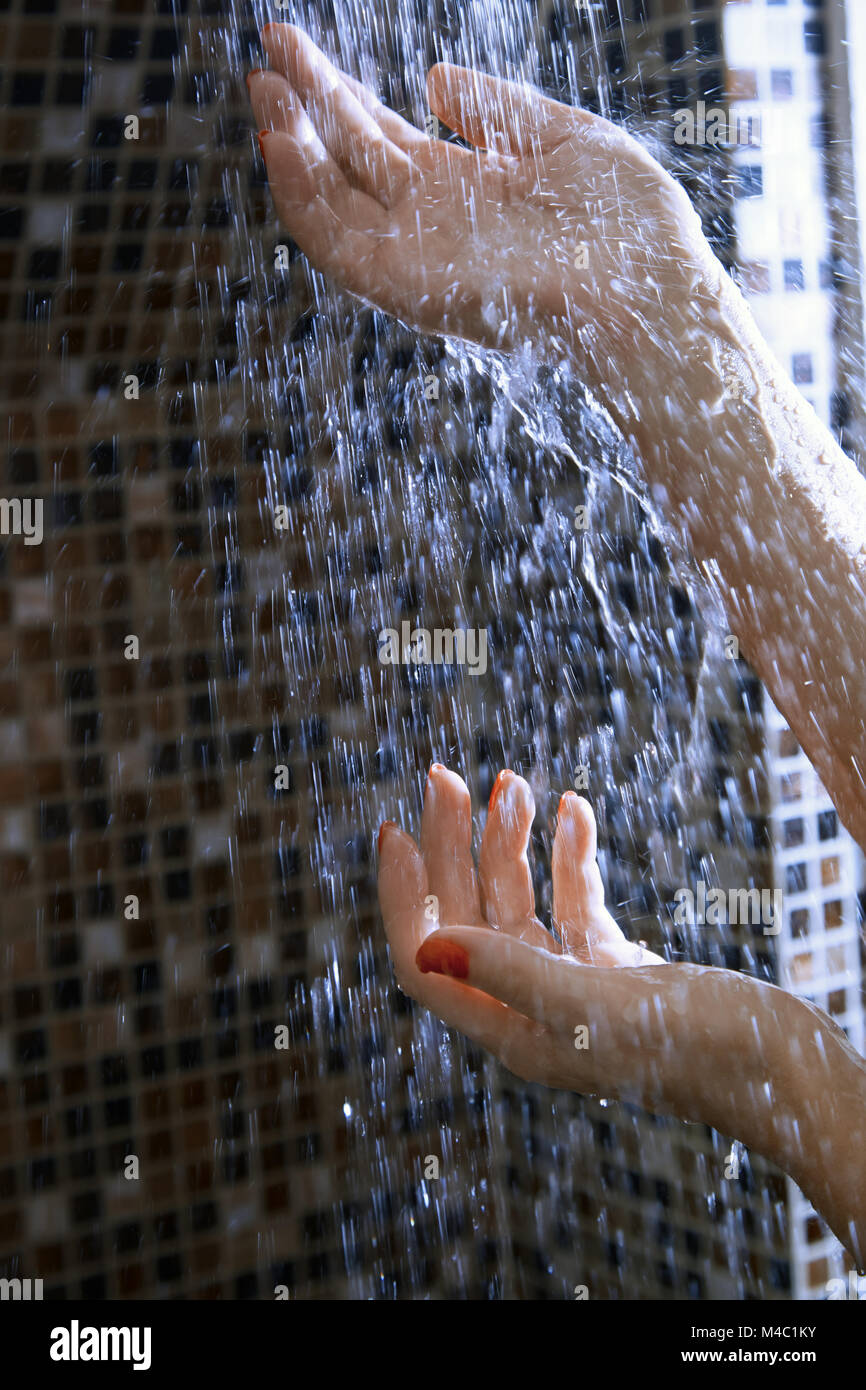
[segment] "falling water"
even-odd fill
[[[738,1181],[720,1181],[731,1139],[622,1104],[526,1084],[398,990],[375,900],[376,830],[387,817],[417,835],[425,777],[434,760],[466,777],[481,824],[497,770],[509,766],[529,780],[537,806],[530,852],[538,915],[549,923],[551,839],[561,793],[577,785],[594,805],[607,904],[627,934],[674,960],[733,966],[770,980],[775,967],[759,936],[747,947],[730,927],[677,926],[671,908],[676,884],[758,883],[762,769],[751,745],[761,717],[759,685],[743,663],[727,660],[717,601],[674,564],[672,542],[609,415],[564,363],[540,359],[528,343],[509,357],[417,333],[342,292],[308,264],[277,222],[251,129],[239,121],[244,73],[261,62],[257,30],[275,14],[237,2],[222,23],[191,20],[176,72],[217,106],[218,150],[202,147],[203,163],[221,170],[190,265],[179,275],[176,358],[198,351],[208,379],[159,378],[158,399],[199,443],[170,461],[183,578],[140,569],[166,606],[151,645],[189,653],[209,641],[194,603],[217,576],[212,611],[224,676],[193,666],[210,730],[183,749],[201,816],[197,857],[206,867],[227,849],[233,910],[208,910],[206,947],[181,925],[164,946],[164,986],[190,1034],[207,1034],[225,1068],[222,1125],[209,1158],[225,1172],[241,1139],[260,1154],[267,1193],[242,1174],[232,1189],[226,1239],[254,1240],[260,1294],[285,1281],[294,1297],[402,1298],[573,1299],[576,1285],[606,1299],[781,1297],[784,1287],[749,1267],[748,1250],[763,1234],[778,1248],[785,1183],[761,1161],[741,1152]],[[610,73],[603,7],[556,1],[541,24],[532,0],[289,1],[277,17],[302,26],[329,55],[424,129],[426,70],[440,58],[528,81],[624,123],[671,164],[645,107],[631,108]],[[377,634],[402,624],[487,632],[488,668],[382,664]],[[253,1000],[254,1103],[231,1086],[238,997]],[[678,169],[713,231],[718,170]],[[144,469],[128,480],[134,505],[158,511],[159,486]],[[173,139],[199,145],[198,108],[174,113]],[[211,775],[228,748],[234,805],[221,806]],[[208,499],[205,545],[187,544],[183,519]],[[206,231],[231,223],[231,269],[219,263]],[[216,983],[216,1009],[189,984],[204,956]],[[674,1195],[687,1179],[700,1236],[686,1229]],[[277,910],[266,896],[266,862],[280,877]],[[290,1048],[274,1057],[274,1026],[286,1024]],[[74,366],[65,365],[64,391],[84,394]],[[122,1002],[114,1024],[124,1046],[130,1023]],[[200,344],[188,342],[190,303],[200,323]],[[51,328],[36,314],[35,338]]]
[[[275,245],[288,242],[272,215],[254,218],[242,168],[225,176],[245,294],[234,307],[239,380],[226,380],[225,409],[239,433],[253,414],[286,443],[262,452],[261,549],[252,553],[230,528],[212,557],[230,576],[243,563],[258,596],[247,689],[282,669],[311,775],[301,815],[281,831],[280,855],[308,855],[322,910],[307,921],[309,985],[299,980],[288,1018],[296,1042],[310,1029],[321,1104],[341,1156],[309,1178],[308,1202],[331,1210],[352,1298],[394,1298],[434,1288],[439,1296],[564,1297],[585,1281],[609,1298],[639,1297],[677,1264],[666,1189],[678,1183],[680,1124],[649,1119],[636,1109],[524,1085],[397,991],[371,895],[376,829],[386,816],[416,833],[426,769],[434,759],[462,773],[480,809],[501,765],[528,778],[538,805],[532,846],[539,915],[550,920],[549,859],[557,800],[584,767],[596,815],[609,906],[628,933],[677,959],[727,963],[725,929],[675,929],[661,885],[719,878],[710,850],[712,816],[724,805],[730,844],[745,846],[749,812],[735,777],[713,784],[714,707],[733,697],[718,634],[708,635],[686,581],[669,570],[658,521],[645,506],[629,459],[605,413],[562,366],[535,361],[529,347],[509,360],[446,340],[425,339],[338,291],[289,246],[290,269],[274,269]],[[296,4],[280,13],[422,128],[427,114],[423,79],[432,60],[445,59],[544,84],[565,100],[580,101],[590,87],[599,110],[629,120],[605,82],[597,11],[590,7],[579,40],[546,41],[525,0],[384,8],[338,0],[332,5]],[[727,1251],[727,1274],[702,1248],[686,1257],[689,1296],[741,1296],[743,1221],[773,1223],[773,1197],[757,1195],[748,1164],[724,1201],[714,1178],[728,1145],[710,1132],[693,1153],[708,1212]],[[484,677],[449,667],[381,666],[375,634],[405,619],[419,626],[487,629],[491,664]],[[656,1227],[656,1266],[631,1250],[619,1193],[642,1199],[643,1220]],[[235,83],[250,61],[244,30],[228,29],[226,55],[210,54]],[[206,339],[230,306],[230,285],[216,315],[202,318]],[[277,535],[272,518],[279,503],[288,503],[288,529]],[[223,627],[227,656],[235,639],[227,603]],[[274,746],[279,750],[284,711],[273,710]],[[439,1179],[424,1178],[426,1156],[439,1158]],[[324,721],[319,717],[331,689],[339,702]],[[589,526],[574,526],[579,505],[588,507]],[[762,963],[746,952],[741,965],[761,973]]]

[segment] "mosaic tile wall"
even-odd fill
[[[656,940],[671,886],[655,876],[626,774],[654,731],[675,754],[685,750],[704,637],[685,594],[668,576],[661,548],[615,496],[601,499],[598,551],[618,612],[650,612],[654,637],[638,660],[606,635],[592,588],[577,580],[570,516],[583,485],[530,450],[504,405],[463,361],[368,311],[328,297],[290,244],[288,270],[273,269],[278,233],[252,133],[240,69],[258,64],[257,16],[125,0],[79,8],[49,0],[6,2],[0,25],[4,71],[0,123],[0,285],[3,385],[8,411],[4,497],[45,501],[43,543],[10,536],[0,558],[0,1277],[43,1278],[46,1298],[272,1298],[278,1285],[295,1298],[563,1298],[582,1282],[595,1298],[785,1296],[783,1182],[755,1163],[732,1185],[718,1182],[725,1141],[630,1109],[524,1087],[404,999],[393,985],[375,901],[372,841],[385,813],[417,827],[420,790],[431,757],[464,770],[481,805],[502,760],[530,776],[538,796],[537,874],[542,903],[552,810],[578,759],[622,772],[622,798],[597,798],[611,901],[637,932]],[[375,660],[375,631],[404,617],[456,620],[490,629],[493,666],[484,679],[390,672]],[[739,671],[734,719],[715,714],[704,818],[682,842],[695,864],[719,830],[713,780],[746,776],[756,753],[754,681]],[[678,843],[677,809],[661,790],[642,813]],[[772,962],[727,941],[718,960],[772,974]],[[611,445],[589,427],[577,439],[583,458],[600,460]],[[441,371],[440,400],[426,403],[418,382]],[[762,873],[760,806],[754,807],[754,874]],[[439,1183],[422,1179],[427,1155],[440,1157]],[[128,112],[141,115],[137,141],[123,134]]]

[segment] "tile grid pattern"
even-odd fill
[[[361,477],[346,463],[321,402],[280,391],[251,410],[243,386],[226,378],[237,359],[291,366],[290,381],[325,393],[317,336],[337,333],[312,298],[302,263],[263,277],[275,237],[239,91],[209,110],[210,44],[182,22],[174,64],[171,17],[127,1],[93,8],[83,29],[49,9],[10,9],[0,25],[7,69],[2,128],[0,283],[4,313],[2,348],[11,422],[5,494],[46,498],[45,544],[9,540],[2,554],[2,797],[0,811],[4,985],[0,1007],[0,1273],[44,1278],[47,1295],[264,1297],[285,1282],[296,1296],[558,1296],[589,1267],[593,1297],[657,1287],[663,1297],[709,1296],[715,1288],[785,1293],[774,1178],[760,1207],[748,1172],[729,1203],[705,1195],[720,1142],[616,1108],[565,1097],[549,1121],[550,1096],[521,1088],[456,1040],[448,1045],[476,1079],[475,1102],[445,1084],[429,1112],[416,1104],[417,1076],[437,1064],[439,1033],[392,990],[373,898],[359,769],[377,779],[372,800],[388,810],[399,792],[409,813],[430,753],[460,747],[477,790],[490,783],[500,747],[533,749],[535,710],[524,708],[525,730],[502,731],[484,703],[456,729],[447,690],[402,689],[402,708],[419,730],[410,768],[398,741],[358,731],[362,701],[384,711],[396,694],[368,650],[375,614],[470,610],[489,623],[489,605],[450,574],[439,596],[398,591],[408,540],[396,514],[376,523],[376,467],[399,463],[401,448],[450,448],[445,408],[414,437],[395,410],[384,461],[371,446]],[[414,378],[420,359],[395,328],[357,316],[355,393],[381,404],[387,383]],[[459,1151],[429,1220],[420,1205],[419,1160],[452,1144]],[[324,891],[322,825],[339,827],[336,877],[353,909],[347,926]],[[639,921],[625,845],[604,864],[615,899]],[[357,1015],[343,1020],[321,978],[337,932],[342,979]],[[390,1111],[360,1118],[380,1056],[393,1083]],[[581,729],[573,708],[553,765],[565,785]],[[242,195],[254,250],[239,246],[226,189]],[[347,576],[364,563],[366,624],[353,619]],[[490,1214],[474,1206],[479,1154],[490,1173]],[[136,143],[124,141],[117,111],[144,112]],[[622,537],[623,600],[640,562]],[[300,520],[312,514],[327,545],[311,553]],[[274,535],[274,499],[290,505],[289,536]],[[97,101],[81,116],[82,74],[92,72]],[[141,1157],[139,1185],[120,1176],[127,1153]],[[292,1049],[274,1052],[273,1026],[289,1023]],[[139,401],[122,399],[128,372],[142,383]],[[141,640],[139,663],[122,657],[129,633]],[[542,706],[556,688],[556,662],[540,686]],[[290,768],[290,788],[274,792],[275,765]],[[487,559],[482,536],[471,573],[478,578]],[[501,619],[501,647],[522,628]],[[711,1249],[718,1286],[700,1272]],[[139,917],[124,915],[128,895],[139,897]]]

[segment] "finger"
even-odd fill
[[[266,131],[260,135],[273,201],[281,221],[292,238],[317,269],[338,279],[349,290],[363,297],[375,298],[378,290],[370,264],[383,239],[391,235],[388,214],[379,202],[349,184],[326,150],[319,158],[316,145],[302,144],[294,135],[281,131]]]
[[[388,107],[372,92],[359,81],[341,69],[335,68],[341,79],[380,127],[387,138],[409,155],[428,144],[430,137]]]
[[[490,801],[490,807],[479,856],[479,873],[484,914],[489,924],[550,950],[555,948],[554,940],[535,916],[534,894],[527,851],[535,807],[531,789],[524,779],[506,768],[496,779]]]
[[[584,954],[590,959],[589,947],[594,943],[609,940],[622,940],[623,934],[605,909],[603,884],[597,862],[597,835],[595,819],[588,800],[568,791],[560,800],[552,856],[553,894],[553,910],[554,922],[567,949],[574,954]]]
[[[425,905],[429,890],[424,860],[412,838],[391,822],[385,822],[379,832],[378,894],[385,930],[391,948],[395,971],[401,984],[406,989],[416,974],[415,956],[422,942],[434,926],[425,917]]]
[[[597,861],[597,833],[595,819],[589,802],[572,791],[565,794],[560,801],[552,857],[553,897],[553,917],[566,951],[587,964],[611,967],[634,966],[664,963],[661,957],[628,940],[604,905],[604,889]]]
[[[472,815],[470,793],[462,779],[439,764],[433,764],[426,785],[421,832],[421,849],[426,867],[430,894],[436,895],[439,925],[453,924],[484,925],[472,853]]]
[[[352,188],[320,139],[299,98],[285,78],[275,72],[263,72],[249,74],[248,85],[252,106],[260,129],[263,155],[267,149],[266,159],[272,194],[285,205],[290,199],[303,208],[310,198],[323,197],[333,212],[344,221],[363,230],[385,225],[381,210],[374,200]],[[294,144],[274,145],[271,138],[276,135],[289,136]]]
[[[280,73],[264,70],[248,74],[247,85],[256,123],[256,128],[289,133],[306,143],[319,145],[318,158],[324,158],[326,152],[305,112],[300,99],[289,83]]]
[[[346,84],[341,81],[339,71],[305,34],[294,25],[265,25],[262,39],[270,61],[288,80],[301,99],[322,140],[336,162],[353,184],[388,206],[406,185],[411,171],[411,163],[405,152],[393,143]]]
[[[285,79],[274,73],[260,71],[248,75],[247,82],[252,107],[260,132],[289,135],[303,150],[306,162],[316,172],[322,185],[327,173],[336,187],[344,182],[306,113],[300,99]]]
[[[445,63],[436,63],[427,74],[427,91],[430,108],[452,129],[476,146],[502,153],[517,155],[550,150],[574,133],[577,124],[592,119],[590,114],[551,100],[527,84],[517,84],[467,68]]]
[[[428,137],[385,105],[368,87],[332,63],[337,75],[394,144],[408,153],[414,148],[425,144]],[[265,46],[274,64],[274,71],[292,83],[295,70],[294,50],[302,41],[295,36],[299,35],[310,44],[310,39],[294,26],[274,24],[266,26],[262,33]],[[293,31],[287,34],[276,32],[282,29]]]

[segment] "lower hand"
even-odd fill
[[[537,920],[527,851],[535,804],[528,783],[510,771],[501,773],[494,788],[476,870],[473,860],[471,802],[462,779],[434,764],[426,786],[420,844],[388,821],[380,833],[379,897],[398,981],[406,992],[490,1051],[521,1079],[593,1094],[626,1097],[678,1114],[695,1110],[699,1074],[706,1070],[708,1036],[725,1037],[721,1019],[706,1015],[706,993],[694,991],[696,976],[737,981],[737,976],[686,965],[669,965],[645,947],[629,942],[607,911],[596,856],[596,828],[589,802],[570,791],[561,800],[552,857],[554,936]],[[724,1013],[723,989],[717,1007]]]

